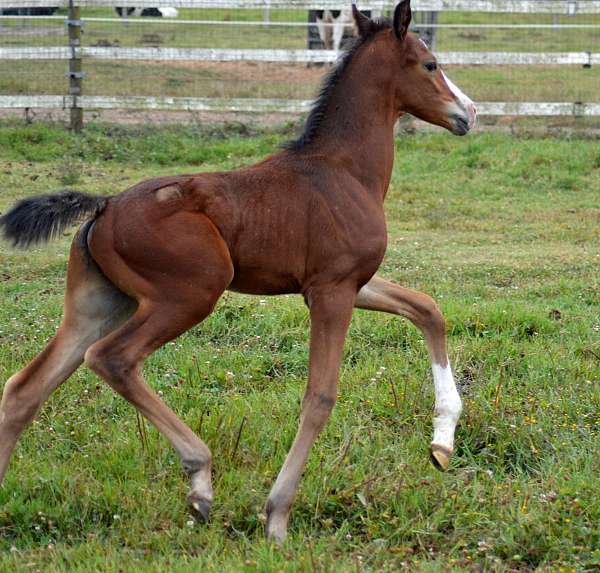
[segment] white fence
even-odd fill
[[[313,100],[234,98],[165,97],[143,96],[77,96],[33,96],[19,95],[17,96],[0,96],[0,108],[51,108],[67,110],[75,106],[87,109],[167,110],[180,111],[231,112],[258,113],[303,113],[309,111]],[[600,116],[600,103],[524,102],[477,102],[478,115],[486,116],[563,116],[586,117]]]
[[[312,63],[334,63],[338,55],[332,50],[243,49],[166,48],[158,47],[81,47],[73,49],[67,47],[0,48],[0,60],[68,60],[75,56],[79,58],[93,58],[107,60],[141,60],[164,61],[257,62]],[[524,52],[436,52],[436,60],[443,65],[577,65],[588,66],[600,64],[600,53],[584,52],[558,52],[554,53]]]
[[[208,48],[153,46],[84,46],[71,36],[70,46],[0,46],[0,62],[69,60],[72,71],[74,61],[85,70],[87,62],[145,61],[150,62],[266,62],[293,64],[333,63],[337,56],[334,50],[312,49],[255,48]],[[170,97],[134,95],[86,95],[78,86],[85,85],[84,73],[71,73],[71,95],[36,95],[16,94],[0,95],[0,108],[115,109],[136,109],[255,112],[305,112],[311,101],[304,99],[237,97]],[[587,50],[571,51],[516,52],[506,51],[441,51],[435,53],[442,64],[466,66],[577,66],[587,68],[600,65],[600,46],[586,46]],[[448,11],[526,14],[579,15],[600,15],[600,0],[412,0],[414,11]],[[600,116],[600,101],[578,101],[478,101],[478,110],[483,115]],[[339,8],[346,5],[338,0],[299,1],[285,0],[130,0],[137,7],[154,7],[161,6],[202,9],[261,9],[266,12],[281,9],[308,9]],[[112,7],[128,4],[122,0],[43,0],[0,0],[0,8],[71,7],[71,17],[66,20],[71,28],[80,26],[80,18],[73,19],[74,9],[81,7]],[[180,20],[143,18],[139,20],[127,19],[127,26],[142,23],[147,26],[196,23],[206,25],[249,27],[270,26],[307,27],[309,22],[287,22],[265,19],[260,21]],[[591,24],[570,23],[428,24],[434,28],[552,29],[559,33],[563,30],[600,29],[600,19]],[[358,1],[359,9],[390,10],[396,2],[390,1]],[[103,22],[123,26],[123,20],[118,18],[84,18],[83,22]],[[28,17],[33,20],[63,20],[64,16]],[[2,23],[4,19],[19,18],[23,16],[0,16],[0,45],[2,40]]]

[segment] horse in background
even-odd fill
[[[339,10],[316,10],[316,24],[319,36],[326,50],[333,50],[337,53],[339,52],[344,34],[354,35],[354,21],[352,15],[352,11],[349,7]]]
[[[126,7],[115,7],[116,13],[121,17],[157,17],[174,18],[178,17],[178,11],[176,8],[168,7],[148,7],[144,8]]]

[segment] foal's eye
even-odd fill
[[[428,62],[424,64],[425,69],[430,72],[435,72],[437,69],[437,63],[435,62]]]

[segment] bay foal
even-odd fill
[[[81,216],[88,215],[71,246],[63,322],[43,352],[6,383],[0,408],[0,480],[17,440],[51,392],[84,362],[153,423],[174,446],[191,481],[190,502],[200,517],[207,519],[213,498],[211,482],[211,455],[207,446],[159,398],[142,380],[141,366],[146,356],[206,318],[225,289],[254,294],[302,293],[311,318],[309,377],[296,438],[266,502],[267,536],[280,542],[285,538],[289,513],[309,451],[333,409],[344,341],[354,307],[387,312],[407,317],[423,331],[431,356],[436,398],[431,456],[444,469],[453,450],[454,432],[461,406],[446,353],[444,321],[432,298],[374,276],[386,251],[386,227],[383,206],[394,159],[394,123],[404,111],[463,136],[476,120],[472,102],[447,80],[423,43],[407,32],[411,18],[410,0],[404,0],[395,10],[393,21],[372,21],[353,9],[359,39],[328,77],[300,138],[256,165],[230,172],[163,177],[145,181],[116,196],[105,198],[70,192],[22,200],[0,220],[6,238],[21,247],[47,239]]]

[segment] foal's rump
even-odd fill
[[[101,214],[110,202],[124,198],[129,199],[147,200],[160,203],[163,210],[175,199],[183,199],[182,188],[193,178],[189,175],[177,176],[159,177],[142,181],[118,195],[110,196],[97,196],[70,189],[59,192],[28,197],[17,202],[7,213],[0,217],[0,231],[4,239],[18,247],[25,248],[48,241],[60,235],[68,226],[88,218],[95,219]]]
[[[203,211],[207,193],[198,193],[194,175],[152,178],[141,182],[116,196],[96,196],[72,190],[26,198],[20,201],[0,218],[0,235],[16,247],[27,248],[56,238],[72,224],[86,219],[74,242],[69,263],[71,282],[85,282],[81,260],[87,258],[102,276],[120,291],[137,300],[158,298],[161,290],[169,282],[174,289],[195,288],[199,291],[221,292],[231,281],[233,270],[229,250],[219,230]],[[206,190],[210,193],[212,177],[208,176]],[[70,270],[73,265],[79,270]]]
[[[178,292],[182,301],[190,297],[213,299],[216,293],[220,294],[229,284],[233,275],[233,268],[228,247],[216,226],[203,211],[193,205],[194,198],[186,189],[186,178],[165,178],[145,182],[112,199],[97,219],[88,237],[88,243],[91,255],[102,271],[120,290],[139,301],[160,301],[166,288],[175,296]]]

